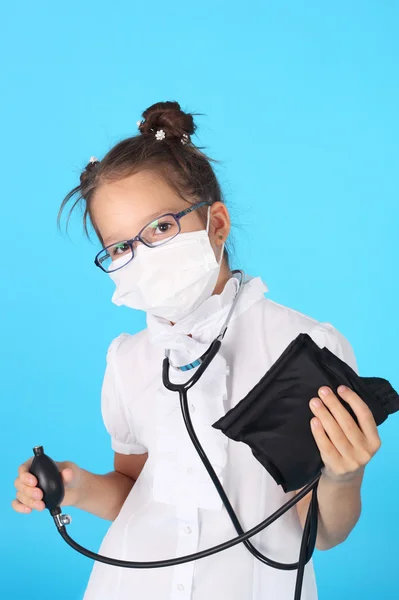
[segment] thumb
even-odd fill
[[[74,477],[74,473],[72,469],[68,467],[69,468],[66,468],[62,469],[61,473],[64,484],[68,485],[69,484],[73,481]]]

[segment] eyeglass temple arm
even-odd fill
[[[179,221],[182,217],[199,208],[206,205],[211,205],[212,203],[208,201],[203,201],[190,207],[174,215]]]

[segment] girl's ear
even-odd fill
[[[210,220],[209,233],[213,240],[216,246],[221,246],[225,243],[230,231],[231,226],[229,213],[226,206],[223,202],[218,201],[211,205],[210,210]]]

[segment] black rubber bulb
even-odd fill
[[[33,448],[34,456],[29,472],[33,474],[38,479],[38,486],[43,492],[43,500],[47,509],[52,513],[59,513],[61,504],[65,495],[65,489],[61,474],[55,462],[48,456],[44,453],[43,446],[38,446]]]

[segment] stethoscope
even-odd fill
[[[198,369],[186,382],[178,384],[171,382],[169,374],[170,370],[170,351],[166,350],[162,370],[162,382],[167,389],[178,393],[182,415],[188,434],[220,497],[238,535],[230,540],[194,554],[164,560],[139,562],[122,560],[101,555],[88,550],[73,540],[67,532],[66,525],[71,524],[71,516],[62,513],[61,505],[65,492],[62,477],[55,463],[44,451],[42,446],[36,446],[33,450],[35,456],[29,470],[38,479],[38,486],[43,492],[43,500],[52,517],[61,536],[75,550],[91,559],[114,566],[130,568],[156,568],[173,566],[200,559],[228,549],[242,542],[255,557],[268,566],[281,570],[298,570],[297,574],[294,600],[300,600],[305,566],[312,557],[316,543],[318,515],[317,489],[320,477],[320,473],[291,499],[266,519],[246,532],[242,528],[238,518],[206,454],[199,441],[192,424],[188,406],[187,392],[201,377],[219,351],[228,326],[244,286],[245,276],[242,271],[233,271],[234,276],[240,274],[239,286],[228,314],[219,334],[206,351],[199,359],[182,367],[173,367],[183,371]],[[281,563],[266,557],[253,546],[249,539],[273,523],[311,491],[312,495],[302,537],[298,562],[294,563]]]

